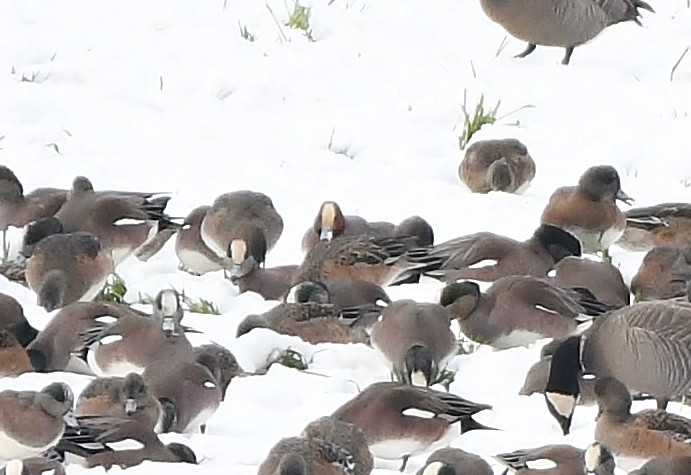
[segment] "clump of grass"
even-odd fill
[[[484,99],[484,94],[481,95],[471,114],[468,110],[467,101],[467,91],[464,91],[464,98],[462,108],[464,119],[463,132],[459,139],[459,145],[461,150],[465,149],[474,134],[487,124],[494,124],[497,119],[497,112],[501,102],[497,100],[497,104],[492,108],[485,110]]]
[[[450,390],[450,385],[454,382],[456,373],[450,370],[445,368],[441,372],[437,379],[434,383],[442,385],[448,393]]]
[[[644,295],[642,289],[639,288],[635,290],[635,291],[633,294],[634,298],[634,302],[638,303],[644,300]]]
[[[285,348],[287,349],[276,351],[270,355],[267,362],[267,369],[275,363],[277,363],[287,367],[296,369],[300,371],[305,371],[308,367],[308,362],[301,353],[291,348]]]
[[[196,298],[189,297],[183,294],[182,299],[188,311],[195,313],[215,315],[220,315],[219,309],[213,301],[202,298],[194,299]]]
[[[479,343],[473,341],[462,335],[457,341],[458,348],[457,353],[459,355],[466,355],[474,353],[479,347]]]
[[[288,21],[284,24],[287,26],[294,29],[302,30],[309,41],[315,42],[310,25],[310,9],[300,4],[298,0],[295,0],[293,11],[289,13]]]
[[[239,21],[238,20],[238,25],[241,37],[246,40],[250,42],[255,42],[256,38],[253,34],[249,32],[246,26],[247,25],[241,25]]]
[[[21,78],[21,82],[26,82],[35,83],[39,77],[39,71],[33,71],[28,75],[22,73]]]
[[[111,274],[111,275],[104,287],[98,295],[95,300],[127,304],[124,297],[127,292],[127,287],[124,280],[115,274]]]

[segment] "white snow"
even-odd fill
[[[643,12],[643,28],[631,23],[612,26],[589,44],[576,48],[571,66],[560,66],[563,49],[542,47],[525,59],[512,58],[526,46],[511,37],[501,49],[506,33],[483,14],[477,0],[307,0],[314,43],[285,25],[293,1],[219,0],[3,0],[0,7],[0,162],[15,171],[27,192],[39,186],[69,187],[75,175],[89,176],[96,188],[172,192],[168,212],[178,217],[226,192],[246,188],[267,193],[286,222],[283,235],[267,260],[267,267],[301,261],[300,239],[324,200],[337,200],[346,214],[396,222],[418,213],[433,225],[437,242],[485,230],[524,240],[531,235],[550,194],[558,186],[575,184],[587,166],[610,163],[619,171],[624,191],[636,199],[635,206],[688,200],[691,181],[691,54],[682,60],[670,81],[671,69],[691,40],[691,13],[685,0],[650,0],[657,13]],[[166,465],[168,474],[254,474],[270,447],[282,437],[297,435],[309,421],[332,412],[368,384],[390,378],[374,350],[363,345],[312,345],[262,329],[235,340],[235,328],[246,314],[262,312],[274,305],[255,294],[239,295],[219,271],[196,278],[178,270],[173,238],[160,253],[144,263],[131,256],[117,268],[127,285],[130,301],[168,286],[217,303],[222,316],[188,314],[183,321],[208,335],[192,335],[195,344],[211,339],[228,347],[248,372],[263,366],[274,349],[293,347],[311,363],[305,373],[275,365],[263,376],[239,378],[231,382],[226,400],[209,420],[206,434],[165,436],[188,443],[203,460],[199,466]],[[539,345],[502,351],[480,348],[474,355],[454,357],[449,366],[458,372],[450,390],[474,401],[493,404],[494,410],[481,412],[476,419],[502,431],[475,431],[456,438],[451,444],[484,456],[499,469],[491,454],[563,441],[585,448],[592,440],[596,408],[577,408],[570,436],[563,437],[540,395],[517,397],[527,368],[538,358]],[[525,143],[537,165],[537,175],[524,195],[469,193],[457,176],[464,92],[471,110],[482,95],[490,108],[500,101],[498,122],[478,132],[472,140],[514,137]],[[65,380],[78,395],[90,377],[58,372],[0,380],[0,389],[39,389],[50,381]],[[31,322],[40,328],[50,319],[29,290],[0,278],[0,290],[18,298]],[[442,284],[431,280],[389,289],[390,297],[435,301]],[[627,281],[635,272],[644,254],[611,250]],[[401,461],[376,460],[375,475],[396,474]],[[156,473],[162,468],[148,461],[127,473]],[[411,458],[405,473],[414,473],[426,459],[424,455]],[[255,35],[254,43],[241,38],[240,27]],[[16,253],[21,232],[9,232]],[[70,465],[71,475],[90,471]]]

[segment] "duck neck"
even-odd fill
[[[470,316],[477,307],[482,297],[477,297],[473,295],[465,295],[460,297],[448,306],[452,319],[456,319],[460,321],[463,321],[470,317]]]

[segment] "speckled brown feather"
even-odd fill
[[[5,329],[0,332],[0,377],[17,376],[26,372],[33,371],[33,367],[25,349],[20,344],[12,333]]]
[[[625,249],[633,251],[646,251],[659,246],[670,246],[679,247],[691,245],[691,203],[664,203],[647,207],[631,209],[624,213],[628,222],[624,233],[616,243]]]
[[[684,248],[676,247],[656,247],[649,251],[645,256],[631,282],[631,290],[639,301],[669,299],[685,295],[686,287],[683,277],[691,277],[691,247]]]

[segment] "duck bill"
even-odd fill
[[[329,227],[322,227],[322,229],[320,233],[320,240],[322,241],[326,241],[328,242],[332,240],[333,236],[333,230]]]
[[[132,398],[128,398],[125,403],[125,413],[129,416],[133,415],[137,410],[138,408],[137,402],[133,399]]]
[[[63,420],[68,427],[76,428],[80,426],[73,412],[70,409],[62,418]]]
[[[631,205],[634,200],[630,197],[622,190],[620,189],[615,196],[615,199],[620,201],[628,205]]]
[[[164,333],[167,337],[174,335],[175,327],[175,323],[172,317],[165,317],[163,320],[162,325],[162,329]]]

